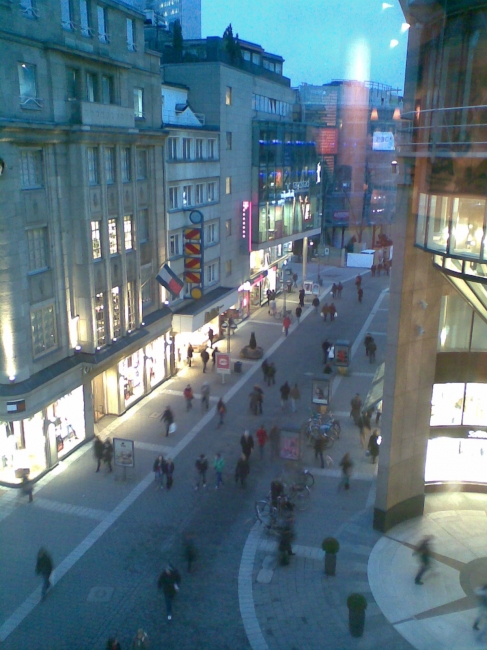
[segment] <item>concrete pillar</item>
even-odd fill
[[[303,239],[303,244],[302,265],[302,279],[303,283],[306,278],[307,272],[307,263],[308,241],[308,237],[305,236]]]

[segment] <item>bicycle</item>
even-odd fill
[[[303,424],[301,428],[301,432],[306,438],[308,446],[314,446],[317,439],[322,437],[324,440],[324,448],[328,449],[332,447],[335,441],[335,437],[329,435],[322,430],[322,425],[317,424],[316,422],[311,421]]]
[[[301,469],[296,472],[296,477],[295,484],[299,485],[303,485],[309,488],[313,487],[315,482],[314,476],[309,470],[305,469]]]
[[[295,506],[298,511],[304,511],[308,509],[310,505],[310,490],[308,486],[301,483],[291,485],[289,496],[288,497],[289,501]]]
[[[269,533],[279,535],[285,526],[284,520],[290,515],[295,506],[285,494],[276,498],[276,505],[272,505],[272,499],[270,493],[267,498],[255,502],[255,507],[257,518],[265,527]]]

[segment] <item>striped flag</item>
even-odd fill
[[[173,295],[177,297],[180,293],[185,283],[170,269],[170,267],[166,264],[161,267],[159,272],[156,277],[156,280]]]

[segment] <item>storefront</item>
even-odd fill
[[[145,391],[144,382],[144,357],[143,350],[141,349],[121,360],[118,365],[119,380],[125,408],[129,407],[132,404],[138,399],[143,396]]]
[[[151,389],[153,388],[164,380],[168,373],[166,354],[166,350],[170,343],[168,334],[160,337],[146,346],[145,351],[146,368],[148,383]]]
[[[13,484],[21,482],[23,474],[28,472],[30,478],[34,478],[50,467],[85,440],[86,434],[83,387],[80,386],[35,414],[29,418],[7,422],[0,422],[0,453],[1,457],[0,474],[0,481]]]

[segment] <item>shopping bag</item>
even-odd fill
[[[169,429],[169,434],[173,434],[176,433],[177,430],[177,426],[175,422],[174,422],[170,424]]]

